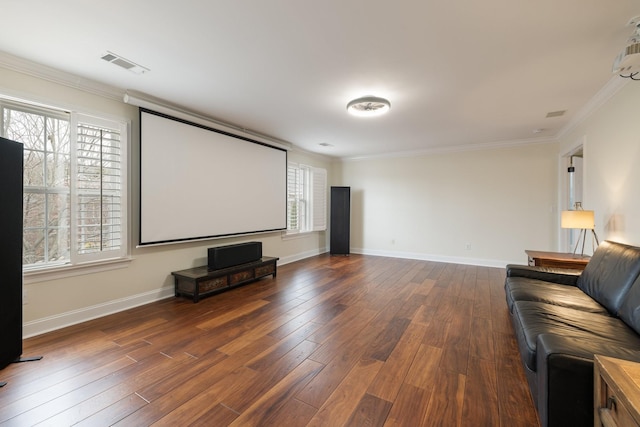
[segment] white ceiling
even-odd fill
[[[129,0],[1,0],[0,51],[125,90],[135,90],[209,116],[293,143],[307,150],[339,157],[351,157],[553,139],[570,120],[612,77],[612,62],[632,33],[627,21],[640,13],[639,0],[410,0],[396,1],[366,0],[209,0],[155,1]],[[383,96],[391,101],[391,112],[379,118],[359,118],[346,114],[347,101],[365,95]],[[151,70],[140,76],[100,59],[109,50]],[[563,117],[545,118],[548,112],[568,110]]]

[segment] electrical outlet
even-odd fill
[[[465,250],[466,250],[470,251],[471,249],[471,243],[466,243],[465,246]]]
[[[27,290],[25,289],[23,289],[22,296],[22,304],[24,305],[28,304],[27,294]]]

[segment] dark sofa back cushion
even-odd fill
[[[640,334],[640,277],[636,279],[636,280],[625,297],[620,309],[618,315],[624,322],[636,332]]]
[[[616,314],[621,306],[625,295],[640,273],[640,248],[610,241],[604,241],[598,247],[579,279],[577,284],[580,289],[604,306],[612,314]]]

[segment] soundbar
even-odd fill
[[[208,268],[212,270],[216,270],[256,261],[260,260],[262,257],[262,242],[248,242],[238,244],[222,246],[218,247],[208,248]]]

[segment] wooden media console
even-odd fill
[[[263,257],[256,261],[225,268],[214,270],[208,268],[208,266],[203,266],[172,272],[175,282],[175,296],[183,295],[192,298],[194,302],[198,302],[201,297],[212,295],[242,284],[253,281],[265,276],[272,275],[275,279],[277,272],[277,262],[279,258],[271,257]]]

